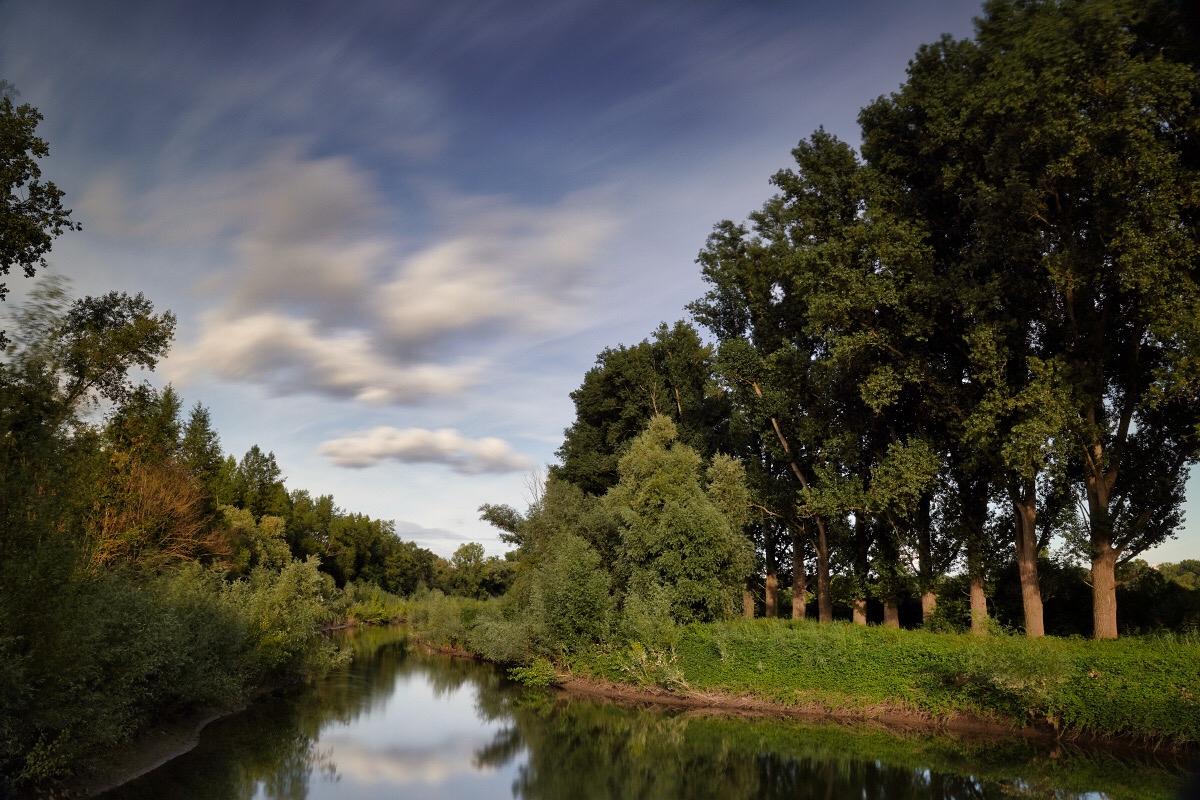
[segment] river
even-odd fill
[[[1165,754],[1132,754],[1029,742],[928,734],[897,735],[881,729],[774,719],[747,719],[636,709],[539,690],[526,691],[493,666],[426,652],[410,644],[402,630],[381,628],[342,633],[344,645],[356,653],[353,662],[313,685],[295,688],[261,699],[247,710],[208,725],[196,748],[137,780],[103,795],[103,800],[170,799],[372,800],[386,798],[540,798],[559,800],[586,798],[723,798],[860,798],[864,800],[987,800],[994,798],[1173,798],[1182,781],[1179,761]]]

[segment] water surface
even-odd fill
[[[178,798],[222,800],[259,798],[275,800],[409,798],[542,798],[556,800],[584,798],[791,798],[861,798],[865,800],[991,800],[995,798],[1170,798],[1180,786],[1181,765],[1168,756],[1134,755],[1013,741],[928,735],[898,736],[885,730],[774,719],[751,720],[626,708],[544,691],[525,691],[493,666],[422,652],[398,629],[366,629],[346,634],[343,641],[356,652],[352,663],[318,683],[260,700],[246,711],[209,725],[195,750],[106,795],[103,800]]]

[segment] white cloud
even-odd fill
[[[199,373],[208,372],[229,379],[263,383],[276,393],[314,392],[338,398],[348,398],[375,405],[416,402],[425,398],[456,396],[474,383],[480,365],[471,363],[445,365],[433,363],[404,364],[379,352],[366,333],[360,330],[322,331],[313,321],[269,313],[230,317],[218,311],[203,315],[201,337],[164,363],[164,373],[182,383]]]
[[[376,404],[406,404],[459,394],[474,384],[501,334],[527,335],[578,325],[593,289],[601,250],[615,228],[614,218],[597,203],[570,198],[549,207],[524,206],[494,198],[440,200],[441,228],[450,233],[414,250],[405,239],[379,225],[389,211],[367,176],[345,157],[307,159],[290,147],[242,174],[207,179],[199,185],[157,189],[135,210],[122,205],[121,197],[135,196],[107,177],[90,187],[87,202],[103,210],[100,226],[113,237],[163,237],[169,241],[225,238],[230,267],[206,279],[208,290],[222,292],[215,306],[199,316],[198,335],[183,341],[166,365],[173,377],[184,383],[201,373],[263,385],[277,395],[309,393]]]
[[[534,462],[514,452],[509,444],[500,439],[492,437],[474,440],[465,437],[452,429],[429,430],[419,428],[399,429],[387,426],[380,427],[322,443],[318,451],[329,458],[335,465],[354,468],[373,466],[390,459],[403,463],[430,463],[443,464],[462,474],[474,474],[521,471],[531,468]]]
[[[375,749],[348,737],[331,737],[329,759],[336,767],[337,772],[351,777],[356,783],[372,785],[384,783],[402,786],[415,783],[440,784],[457,775],[467,774],[471,775],[490,774],[495,768],[478,763],[477,751],[487,746],[488,741],[460,735],[447,738],[430,746],[415,748],[392,747]]]
[[[555,208],[518,207],[494,202],[490,204],[472,204],[459,212],[463,221],[453,227],[465,231],[438,242],[403,260],[395,276],[381,291],[382,311],[389,333],[403,342],[418,343],[461,331],[495,326],[527,333],[569,325],[584,305],[601,249],[616,227],[612,215],[598,208],[565,203]]]

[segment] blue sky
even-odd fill
[[[58,239],[50,261],[80,295],[116,289],[142,292],[180,317],[176,344],[153,380],[174,382],[188,402],[208,405],[227,451],[239,456],[254,443],[275,452],[290,487],[332,494],[341,507],[395,520],[401,534],[446,556],[465,540],[480,540],[495,554],[503,547],[475,512],[483,501],[523,506],[524,474],[550,461],[574,412],[569,396],[602,348],[641,340],[704,292],[694,260],[714,222],[743,218],[770,196],[769,176],[790,161],[790,148],[820,126],[856,144],[858,108],[899,85],[915,48],[944,34],[968,36],[979,4],[962,0],[601,2],[597,0],[388,2],[0,1],[0,73],[46,116],[40,131],[52,148],[43,170],[62,188],[85,230]],[[1163,561],[1195,555],[1190,534],[1158,554]]]

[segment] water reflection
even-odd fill
[[[565,698],[555,693],[522,691],[489,666],[422,652],[394,629],[366,629],[344,637],[356,656],[351,665],[318,684],[264,699],[245,712],[209,726],[195,750],[135,782],[105,795],[105,800],[145,798],[270,798],[276,800],[331,798],[520,798],[554,800],[569,798],[862,798],[866,800],[979,800],[1004,797],[1067,798],[1086,795],[1119,798],[1171,797],[1179,783],[1179,766],[1061,748],[1049,751],[1027,742],[965,741],[949,737],[910,736],[776,720],[745,720],[643,711]]]

